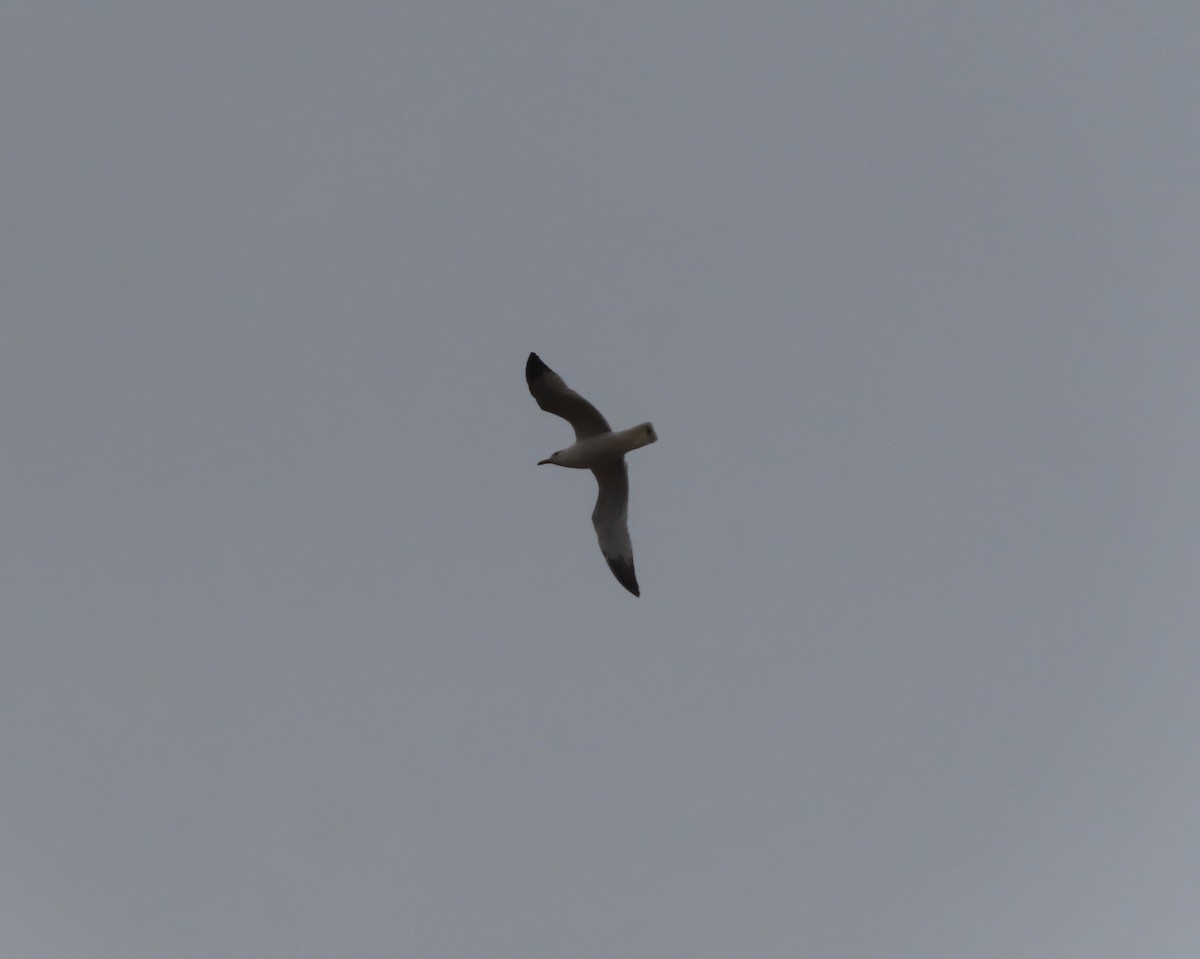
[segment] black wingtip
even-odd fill
[[[527,383],[531,385],[545,373],[550,370],[539,357],[536,353],[530,352],[527,362],[525,372]]]
[[[636,578],[632,561],[619,558],[611,558],[606,556],[605,558],[609,566],[619,583],[635,596],[640,597],[640,591]]]

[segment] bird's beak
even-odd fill
[[[541,461],[539,461],[537,465],[541,465],[550,464],[552,461],[549,459],[545,459]]]

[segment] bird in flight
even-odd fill
[[[613,431],[601,413],[589,402],[573,390],[534,353],[530,353],[526,366],[526,378],[531,394],[542,409],[568,420],[575,432],[576,442],[538,463],[593,471],[598,483],[598,495],[592,518],[601,551],[617,580],[635,596],[641,596],[634,569],[632,548],[627,524],[628,480],[624,454],[658,440],[653,425],[647,422],[622,431]]]

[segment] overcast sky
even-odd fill
[[[438,959],[815,957],[819,959],[1193,959],[1200,936],[1200,518],[1197,501],[1200,340],[1200,8],[1189,2],[813,3],[255,2],[12,0],[0,18],[0,291],[0,952],[39,959]],[[534,464],[571,441],[568,424],[537,409],[522,376],[531,349],[622,428],[650,419],[661,440],[630,455],[630,524],[643,596],[631,597],[607,570],[588,520],[596,489],[589,475]]]

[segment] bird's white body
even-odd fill
[[[570,447],[556,452],[538,464],[550,464],[579,469],[593,469],[619,459],[630,451],[656,442],[657,436],[651,423],[647,422],[622,431],[611,431],[588,437],[578,441]]]

